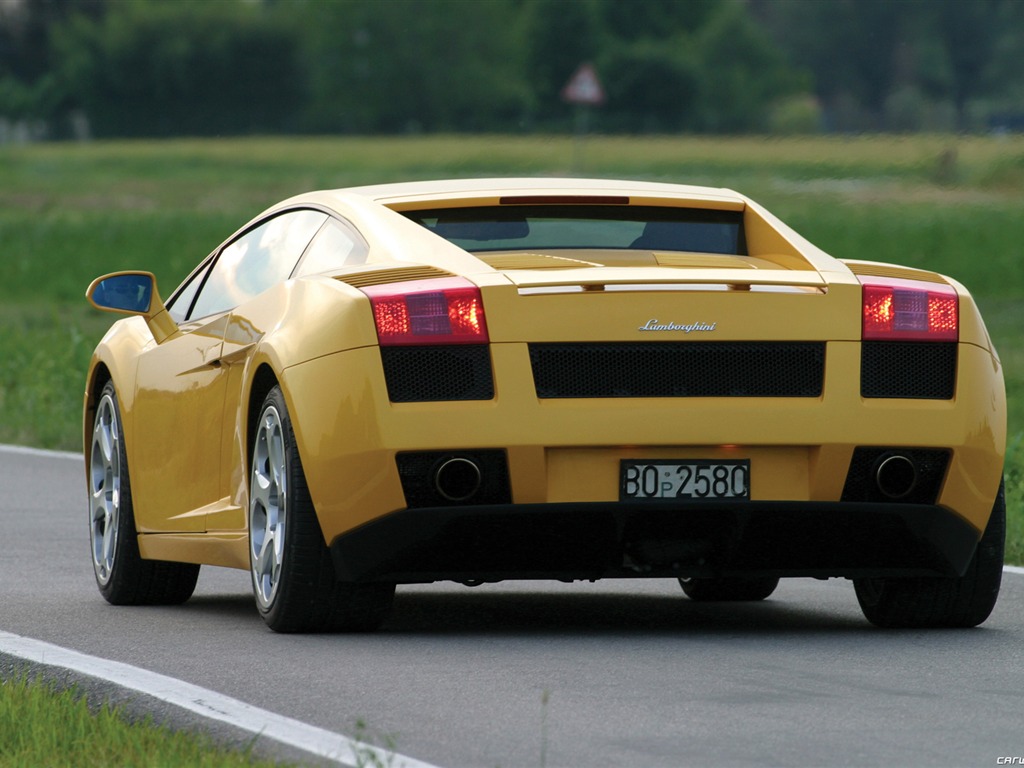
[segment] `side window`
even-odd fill
[[[300,210],[281,214],[257,226],[223,248],[202,287],[190,316],[194,318],[202,317],[230,309],[257,295],[275,284],[288,278],[294,268],[299,257],[328,215],[312,210]]]
[[[203,281],[204,276],[208,270],[208,266],[195,272],[167,305],[168,311],[171,316],[176,322],[180,323],[184,320],[193,301],[196,293]]]
[[[368,246],[354,230],[336,219],[329,219],[313,240],[296,271],[296,276],[313,274],[365,263],[368,255]]]

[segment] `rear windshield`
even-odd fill
[[[718,254],[747,255],[742,223],[742,212],[645,206],[571,205],[518,205],[408,211],[404,215],[465,250],[476,252],[534,249],[625,249],[698,252]]]

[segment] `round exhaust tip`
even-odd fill
[[[436,490],[444,499],[454,502],[460,502],[469,499],[479,490],[482,480],[480,468],[475,462],[469,459],[460,457],[455,457],[446,460],[438,466],[434,474],[434,482]]]
[[[878,490],[885,496],[892,499],[904,498],[912,492],[917,482],[917,471],[916,466],[910,458],[901,454],[890,454],[880,458],[875,471],[875,479]]]

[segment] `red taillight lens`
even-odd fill
[[[882,282],[864,281],[862,306],[863,328],[862,337],[866,340],[949,341],[958,341],[958,296],[955,290],[950,286],[895,279]]]
[[[453,277],[370,286],[361,289],[370,297],[379,341],[382,346],[487,343],[489,340],[479,288],[463,278]]]

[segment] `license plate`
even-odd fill
[[[620,500],[645,499],[679,499],[702,500],[729,499],[750,500],[750,460],[622,460],[620,472]]]

